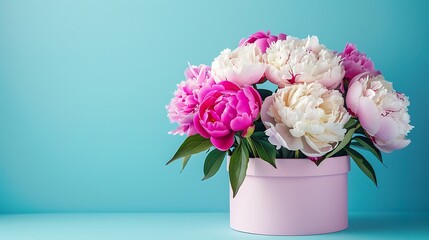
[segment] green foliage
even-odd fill
[[[358,123],[357,119],[356,119],[352,117],[352,118],[349,119],[349,120],[344,126],[345,129],[349,129],[353,127],[356,127],[354,126]]]
[[[252,135],[251,137],[254,138],[258,138],[267,139],[268,137],[265,133],[264,131],[255,131]]]
[[[193,155],[194,154],[202,152],[208,149],[212,146],[210,140],[203,137],[198,134],[197,134],[190,136],[184,141],[175,154],[166,164],[167,165],[180,158],[182,158]],[[189,160],[189,157],[182,166],[186,166],[187,160]]]
[[[351,140],[354,133],[359,126],[352,128],[345,134],[344,138],[333,151],[329,152],[325,157],[326,158],[332,157],[333,156],[349,144]]]
[[[229,166],[229,172],[230,182],[233,193],[233,197],[237,196],[238,191],[244,180],[246,176],[247,169],[249,160],[249,152],[244,141],[241,141],[240,143],[231,156]]]
[[[254,151],[253,153],[255,157],[258,157],[265,161],[271,165],[275,168],[276,168],[276,162],[275,164],[276,154],[276,150],[274,146],[275,145],[273,145],[263,138],[256,137],[252,137],[246,140],[254,146]]]
[[[375,172],[373,168],[369,162],[365,159],[365,157],[355,150],[349,147],[346,147],[345,150],[350,156],[354,161],[358,167],[362,170],[365,175],[367,175],[370,180],[377,186],[377,181]]]
[[[213,146],[209,140],[197,134],[189,137],[185,140],[171,159],[167,163],[167,165],[178,159],[182,159],[182,167],[181,171],[183,171],[192,155],[206,151],[207,155],[204,164],[204,176],[202,180],[208,179],[214,176],[219,170],[228,152],[231,156],[229,166],[229,174],[230,182],[234,197],[236,196],[241,186],[245,179],[249,161],[249,157],[259,158],[276,168],[276,158],[300,158],[305,157],[301,151],[293,151],[282,147],[280,150],[276,150],[274,145],[269,142],[264,130],[262,123],[259,118],[255,123],[256,127],[255,132],[249,137],[243,137],[239,134],[236,135],[234,145],[227,151],[221,151],[215,148],[210,151],[210,148]],[[382,155],[380,151],[374,144],[360,125],[357,119],[351,118],[345,125],[347,131],[343,139],[334,150],[325,155],[322,159],[316,161],[317,166],[326,158],[348,154],[367,177],[377,186],[377,180],[375,172],[373,168],[363,155],[351,147],[357,147],[369,151],[383,164]],[[269,90],[259,90],[261,95],[268,96],[272,94]]]
[[[260,95],[263,101],[264,100],[269,96],[270,96],[274,93],[272,91],[264,89],[257,89],[257,90]]]
[[[205,180],[213,176],[217,173],[223,162],[227,152],[223,151],[221,151],[215,148],[208,154],[205,160],[204,167],[203,172],[204,170],[204,176],[203,180]]]
[[[276,150],[276,158],[294,158],[295,156],[295,151],[287,149],[287,148],[282,147],[278,150]]]
[[[188,155],[188,156],[183,157],[182,166],[181,172],[183,172],[183,171],[187,164],[191,156],[192,155]]]
[[[362,136],[354,136],[352,140],[356,142],[352,142],[351,145],[354,146],[370,151],[379,161],[383,163],[382,155],[380,151],[369,138]]]

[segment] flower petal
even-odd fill
[[[355,84],[350,85],[346,96],[346,101],[348,109],[354,114],[356,115],[358,111],[359,103],[362,95],[363,87],[361,83],[359,82],[353,83]]]
[[[241,131],[246,129],[250,126],[252,125],[252,119],[247,113],[243,113],[242,115],[237,117],[231,121],[230,126],[233,131]]]
[[[205,129],[210,136],[213,137],[221,137],[227,135],[230,131],[222,122],[216,121],[218,122],[207,122],[206,125],[207,125]]]
[[[194,120],[194,126],[196,130],[202,137],[206,138],[210,138],[210,134],[206,131],[202,125],[201,125],[199,116],[197,115],[195,115]]]
[[[381,139],[382,141],[386,141],[388,140],[397,138],[399,134],[399,131],[397,123],[390,117],[381,117],[380,122],[380,128],[374,136],[377,139]]]
[[[275,124],[275,121],[273,117],[268,114],[269,110],[269,109],[273,103],[274,98],[272,97],[274,96],[270,96],[266,98],[265,99],[262,105],[261,110],[261,119],[265,126],[268,128],[267,123],[270,123]]]
[[[355,83],[356,82],[360,80],[368,75],[368,72],[363,72],[359,74],[352,78],[349,83],[349,87]]]
[[[275,128],[276,132],[283,138],[285,143],[283,146],[288,149],[293,150],[297,150],[303,147],[302,139],[300,138],[294,137],[289,130],[291,130],[284,124],[277,124]]]
[[[222,151],[226,151],[233,145],[234,141],[234,132],[231,131],[229,134],[222,137],[217,137],[219,138],[213,137],[211,137],[210,140],[213,145],[218,149]]]
[[[238,71],[233,71],[228,73],[227,80],[238,84],[242,86],[248,86],[257,83],[262,78],[264,74],[266,69],[266,65],[263,63],[257,63],[253,64],[246,64],[242,65],[241,69],[238,69]]]
[[[254,42],[254,43],[260,48],[262,52],[265,52],[269,45],[268,41],[266,40],[268,39],[259,39]]]
[[[300,150],[308,157],[319,157],[323,155],[323,154],[319,153],[321,152],[316,151],[311,147],[309,145],[307,141],[302,141],[303,145],[303,146]]]
[[[286,144],[284,140],[276,130],[274,125],[268,122],[266,122],[267,129],[265,132],[265,133],[268,137],[268,141],[273,145],[277,147],[276,148],[278,151],[282,146],[286,146]]]
[[[282,72],[278,69],[270,65],[266,67],[265,75],[268,80],[269,81],[278,86],[281,88],[285,87],[285,86],[291,84],[285,79],[289,79],[293,77],[288,73],[284,73],[282,76]]]
[[[381,117],[376,105],[375,104],[370,98],[366,97],[360,97],[360,102],[358,107],[358,111],[357,115],[360,122],[363,128],[367,131],[369,135],[373,136],[379,131],[380,127],[380,119]]]
[[[406,139],[395,139],[384,145],[380,145],[376,143],[375,144],[378,148],[384,152],[389,153],[395,150],[401,149],[409,145],[411,141],[412,140]]]

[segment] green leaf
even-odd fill
[[[268,137],[265,133],[264,131],[255,131],[252,135],[251,137],[254,139],[257,138],[268,138]]]
[[[248,150],[242,140],[239,145],[234,151],[230,159],[229,168],[229,172],[230,182],[233,193],[233,197],[235,197],[246,176],[247,169],[249,160],[249,154]]]
[[[249,157],[257,157],[257,153],[254,144],[253,146],[253,141],[249,138],[242,138],[243,143],[247,145],[246,146],[249,151]]]
[[[183,157],[182,166],[181,172],[183,172],[183,171],[187,164],[189,160],[192,155],[188,155],[188,156]]]
[[[292,150],[287,149],[287,148],[282,147],[278,150],[276,150],[276,158],[293,158],[294,156],[294,151]]]
[[[198,153],[204,151],[208,149],[212,146],[210,140],[203,137],[198,134],[197,134],[190,136],[184,141],[175,154],[166,164],[167,165],[174,161],[178,159]]]
[[[338,145],[334,150],[327,154],[325,158],[328,158],[334,155],[344,148],[351,140],[354,133],[356,129],[357,128],[352,128],[345,134],[344,138]]]
[[[357,123],[356,119],[352,117],[352,118],[349,119],[349,120],[344,126],[345,129],[348,129],[355,126]]]
[[[360,125],[359,128],[356,129],[355,133],[363,135],[366,135],[364,130]]]
[[[252,142],[255,149],[259,158],[260,158],[265,161],[271,165],[275,168],[276,168],[276,162],[275,164],[276,154],[276,150],[274,146],[265,140],[258,138],[252,138],[253,140]]]
[[[365,150],[367,149],[359,143],[357,142],[351,142],[350,145],[351,146],[355,147]]]
[[[374,156],[376,156],[379,161],[384,164],[382,159],[382,155],[381,152],[374,144],[369,138],[362,136],[356,136],[351,140],[357,141],[355,142],[361,145],[363,149],[370,151]]]
[[[227,152],[225,151],[221,151],[215,148],[215,149],[210,152],[207,156],[205,160],[204,167],[204,178],[201,180],[205,180],[215,175],[221,166]]]
[[[377,187],[377,181],[375,172],[373,168],[369,162],[365,159],[365,157],[355,150],[351,148],[347,147],[346,149],[345,147],[346,152],[349,154],[356,164],[369,178]]]
[[[264,133],[265,129],[266,129],[260,118],[254,122],[255,128],[254,134],[256,132],[260,132]]]
[[[265,101],[265,98],[272,95],[274,93],[270,91],[265,89],[257,89],[257,90],[260,95],[263,101],[264,99]]]

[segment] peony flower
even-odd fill
[[[240,47],[248,44],[255,43],[255,45],[263,52],[261,53],[265,53],[267,48],[269,47],[272,42],[276,42],[278,40],[285,40],[287,36],[286,34],[281,33],[277,36],[273,35],[270,35],[270,31],[267,31],[267,33],[260,31],[251,35],[247,38],[244,38],[240,40],[239,45]]]
[[[265,73],[267,79],[280,87],[284,87],[290,84],[308,82],[306,83],[318,82],[329,89],[335,89],[342,82],[344,75],[344,69],[341,63],[341,57],[336,54],[332,51],[327,49],[324,45],[319,44],[319,40],[315,35],[306,39],[300,39],[289,36],[286,40],[274,42],[266,51],[266,57],[267,69]]]
[[[372,76],[380,75],[380,71],[375,70],[373,62],[368,58],[367,59],[366,54],[359,52],[354,44],[347,43],[344,51],[339,54],[343,60],[343,64],[345,71],[345,78],[350,80],[355,77],[355,76],[364,72],[368,72]]]
[[[385,152],[391,152],[394,150],[403,148],[410,144],[410,140],[405,138],[413,127],[410,124],[410,118],[407,107],[409,106],[408,98],[403,94],[394,91],[390,82],[386,81],[382,75],[372,76],[367,73],[363,73],[356,76],[351,80],[346,97],[346,102],[350,112],[357,116],[362,126],[378,148]]]
[[[210,72],[210,67],[203,65],[199,66],[190,66],[185,71],[186,80],[177,85],[177,89],[174,93],[174,96],[166,107],[168,111],[168,116],[171,122],[175,122],[179,124],[177,129],[169,132],[169,134],[178,134],[182,135],[187,133],[188,137],[197,133],[194,127],[193,120],[199,104],[198,94],[202,87],[215,84]]]
[[[250,86],[245,87],[241,89],[232,82],[224,81],[201,91],[200,96],[203,100],[194,119],[194,125],[198,133],[205,138],[210,138],[212,144],[218,149],[224,151],[228,150],[234,144],[234,133],[242,131],[243,136],[247,134],[247,131],[253,129],[253,123],[258,117],[262,101],[260,96],[256,90]]]
[[[245,46],[239,47],[232,51],[229,49],[224,49],[219,56],[215,58],[212,64],[212,73],[216,82],[218,83],[222,81],[229,81],[234,83],[240,87],[244,86],[248,86],[256,83],[260,81],[264,74],[266,67],[265,63],[263,63],[262,53],[260,49],[254,44],[250,44]]]
[[[261,115],[261,119],[267,129],[265,132],[268,137],[269,142],[274,145],[279,150],[282,146],[290,150],[300,150],[307,156],[313,158],[322,156],[335,148],[339,142],[343,140],[346,130],[343,125],[349,120],[350,116],[344,106],[344,101],[340,92],[336,90],[329,90],[319,83],[304,83],[285,86],[272,95],[266,98],[262,106]]]

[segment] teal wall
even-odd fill
[[[342,50],[346,42],[354,42],[375,61],[376,67],[382,71],[387,79],[394,82],[394,87],[410,96],[412,124],[416,127],[411,134],[412,143],[408,148],[385,156],[387,168],[373,161],[380,182],[378,190],[355,166],[349,176],[350,211],[429,210],[429,191],[427,184],[429,165],[427,142],[428,94],[427,81],[429,5],[426,1],[316,1],[260,1],[139,1],[135,0],[101,1],[6,1],[0,0],[0,213],[54,212],[145,211],[228,211],[228,181],[225,169],[212,179],[202,182],[202,155],[191,159],[187,169],[180,175],[180,165],[163,166],[185,138],[166,134],[176,126],[169,123],[165,108],[189,61],[193,64],[210,63],[224,47],[234,48],[240,39],[258,30],[270,30],[274,33],[284,32],[296,36],[318,35],[322,43],[335,50]]]

